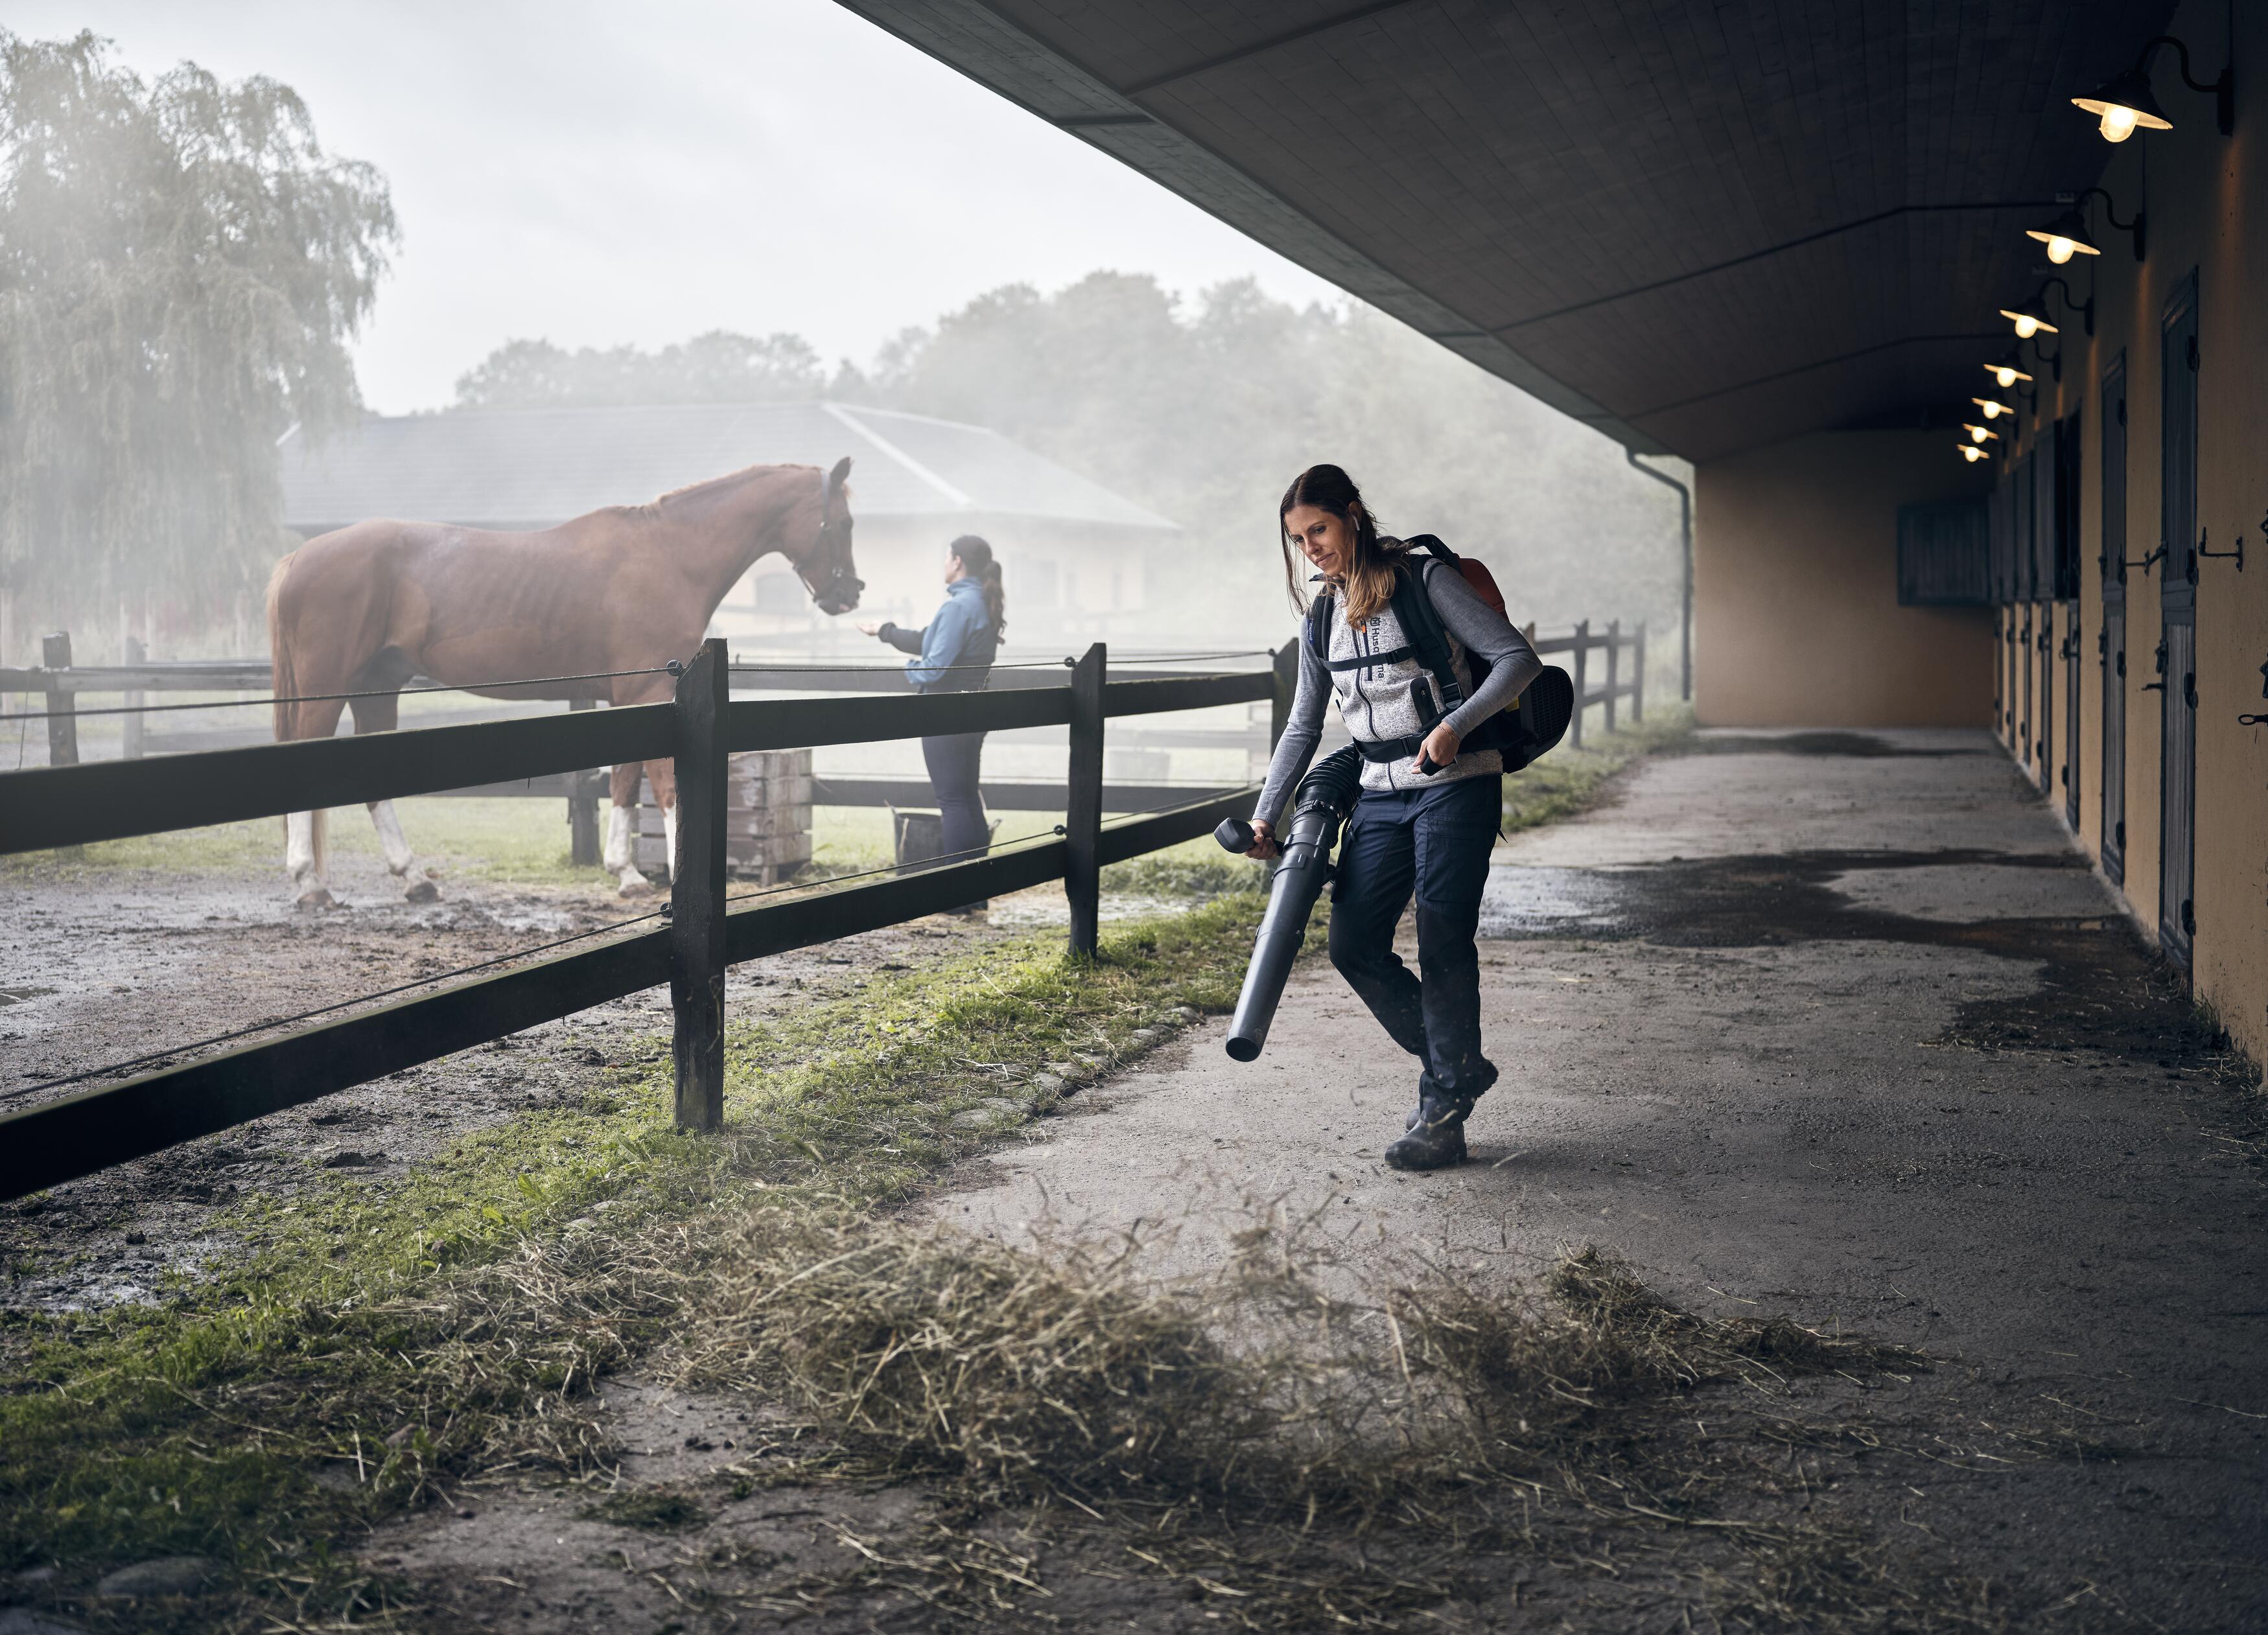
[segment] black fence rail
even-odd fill
[[[1273,735],[1281,733],[1295,672],[1290,646],[1266,670],[1111,679],[1101,644],[1064,668],[1008,673],[1033,678],[974,693],[737,700],[725,643],[711,639],[676,680],[674,702],[146,758],[52,766],[0,775],[0,855],[509,782],[578,775],[597,766],[674,758],[679,788],[679,853],[663,922],[555,955],[0,1115],[0,1198],[18,1197],[667,982],[671,988],[676,1071],[675,1117],[683,1127],[714,1130],[722,1121],[725,971],[732,964],[822,942],[1060,879],[1066,886],[1071,950],[1091,955],[1096,946],[1101,868],[1203,835],[1249,803],[1250,787],[1202,792],[1167,809],[1107,822],[1103,774],[1106,720],[1268,700]],[[1068,777],[1059,794],[1066,821],[1057,836],[908,874],[733,908],[727,887],[725,809],[729,754],[1036,726],[1069,728]],[[0,674],[0,690],[48,690],[22,687],[19,672]],[[816,667],[801,686],[827,686]]]

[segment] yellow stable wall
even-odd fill
[[[2213,551],[2246,546],[2244,571],[2226,556],[2200,562],[2196,584],[2195,938],[2190,985],[2257,1062],[2268,1058],[2268,726],[2245,721],[2268,706],[2268,107],[2257,92],[2268,79],[2268,6],[2189,1],[2177,10],[2171,29],[2200,48],[2200,72],[2218,73],[2233,19],[2239,115],[2231,136],[2216,129],[2211,100],[2183,87],[2172,54],[2160,54],[2154,81],[2176,124],[2104,149],[2100,178],[2123,218],[2147,208],[2146,259],[2137,260],[2130,234],[2106,225],[2099,202],[2089,205],[2102,253],[2059,269],[2094,310],[2063,317],[2062,335],[2023,351],[2036,389],[2015,395],[2020,410],[2004,447],[2011,458],[2037,446],[2044,421],[2074,416],[2080,440],[2080,598],[2056,613],[2059,632],[2076,625],[2082,661],[2079,745],[2071,776],[2080,790],[2078,837],[2098,858],[2103,855],[2105,711],[2117,709],[2125,720],[2124,895],[2147,935],[2161,923],[2163,693],[2154,689],[2163,573],[2128,571],[2124,680],[2104,644],[2105,374],[2122,365],[2125,385],[2124,556],[2138,563],[2163,541],[2163,394],[2169,366],[2162,327],[2169,297],[2194,274],[2198,308],[2197,523]],[[2000,733],[2021,759],[2020,722]]]
[[[1695,707],[1704,726],[1989,726],[1993,693],[1992,618],[1984,608],[1900,608],[1896,596],[1897,511],[1902,504],[1980,496],[1991,488],[1991,468],[1962,464],[1946,431],[1868,431],[1821,432],[1698,466],[1695,477]]]

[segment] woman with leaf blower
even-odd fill
[[[1328,943],[1332,961],[1396,1043],[1420,1061],[1418,1106],[1384,1156],[1396,1168],[1430,1171],[1465,1158],[1464,1120],[1498,1074],[1481,1048],[1476,926],[1491,848],[1501,822],[1502,752],[1518,717],[1506,713],[1544,668],[1528,642],[1506,616],[1484,570],[1461,563],[1436,541],[1406,541],[1381,534],[1354,483],[1339,467],[1319,464],[1300,474],[1284,495],[1278,515],[1288,591],[1305,616],[1296,696],[1251,821],[1253,858],[1278,856],[1276,825],[1319,743],[1325,699],[1333,698],[1362,758],[1360,787],[1339,853]],[[1412,975],[1393,949],[1395,929],[1414,893],[1420,975]]]

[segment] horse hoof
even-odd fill
[[[441,893],[438,885],[430,880],[422,880],[407,887],[404,894],[405,901],[411,903],[429,903],[440,900]]]
[[[297,899],[295,906],[301,912],[313,912],[337,906],[336,899],[326,887],[317,887],[301,894]]]
[[[619,896],[628,899],[642,898],[654,895],[657,889],[652,881],[641,875],[633,874],[623,878],[619,887]]]

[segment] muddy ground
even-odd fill
[[[104,872],[52,884],[15,880],[0,890],[0,1111],[85,1088],[116,1074],[47,1089],[48,1082],[455,970],[648,912],[658,900],[624,902],[608,889],[450,882],[441,902],[409,904],[373,859],[334,858],[333,876],[344,908],[298,911],[274,873],[175,876],[144,871]],[[458,1135],[546,1103],[578,1101],[625,1068],[640,1070],[669,1050],[668,992],[659,988],[52,1189],[34,1199],[0,1204],[0,1307],[63,1309],[155,1299],[166,1273],[194,1270],[225,1250],[209,1222],[242,1193],[288,1193],[341,1167],[378,1185],[443,1149]],[[993,940],[1064,921],[1061,888],[1049,886],[1004,899],[983,915],[940,915],[733,968],[728,982],[728,1014],[746,1020],[855,993],[875,972],[920,967]],[[1161,905],[1128,899],[1106,906],[1116,916]]]

